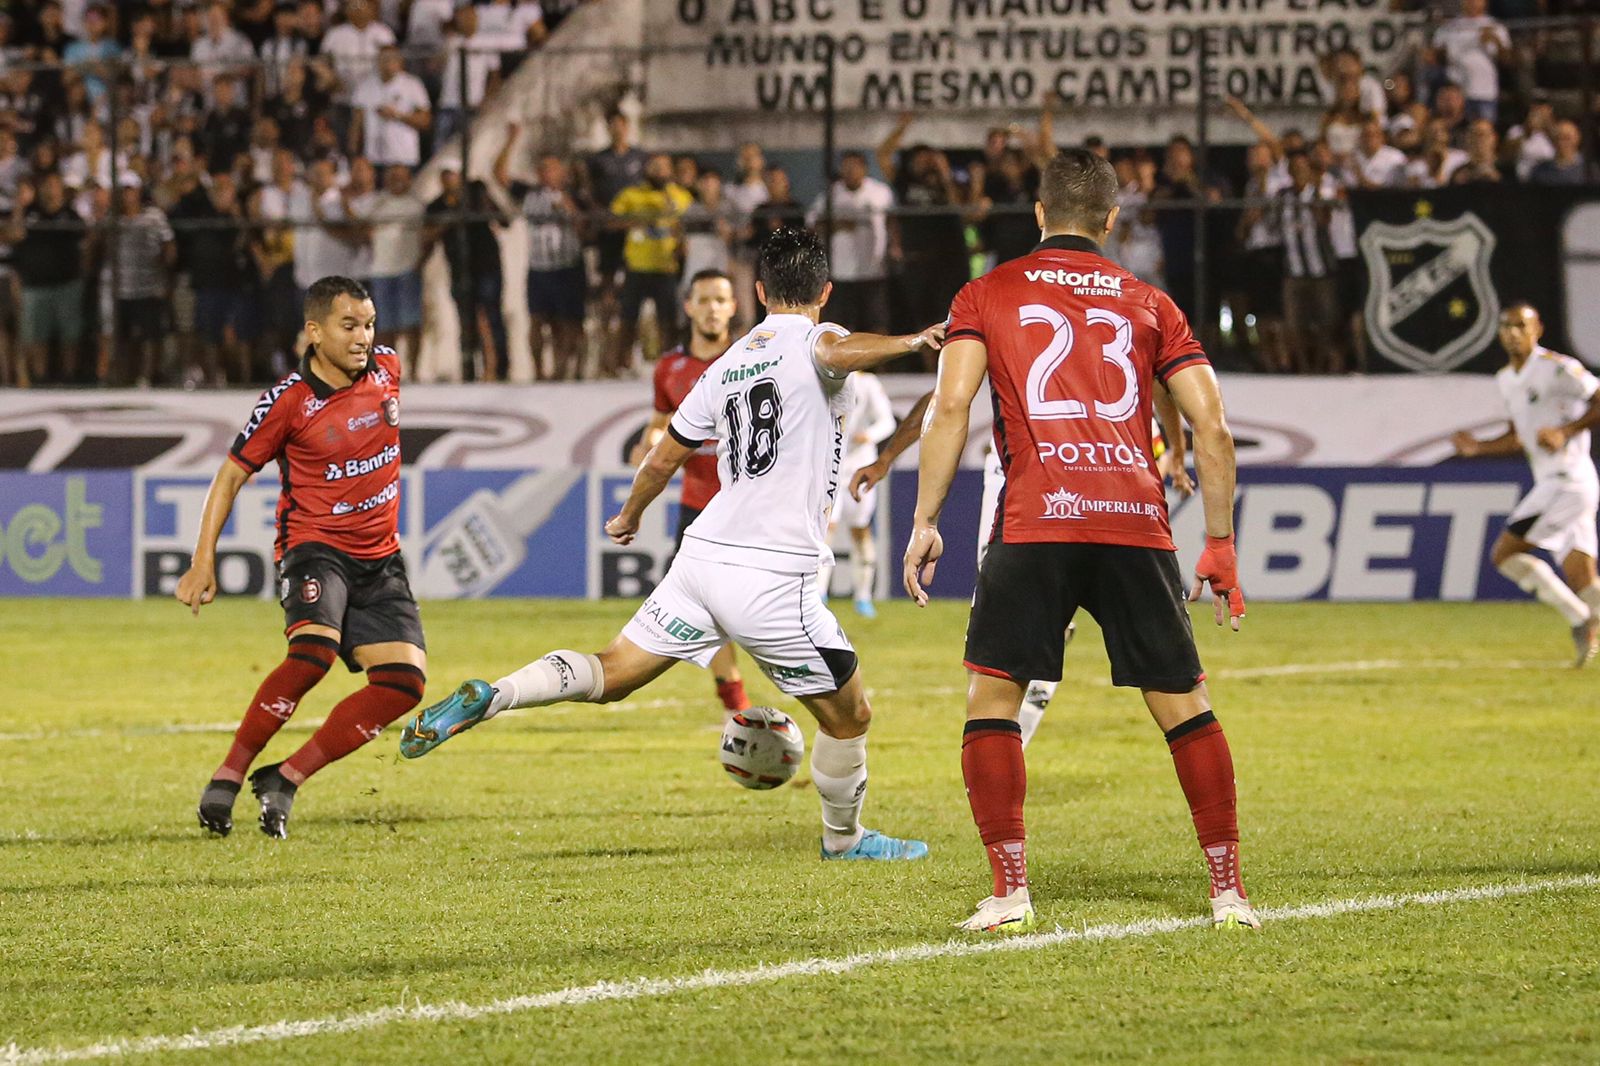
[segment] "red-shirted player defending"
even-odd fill
[[[1229,615],[1236,630],[1244,614],[1233,541],[1234,449],[1215,376],[1181,312],[1168,296],[1102,256],[1098,244],[1116,223],[1118,182],[1110,165],[1086,150],[1068,149],[1053,157],[1042,179],[1036,213],[1045,238],[1032,254],[1002,265],[962,289],[955,301],[921,453],[919,494],[903,571],[907,591],[922,605],[943,545],[936,525],[967,437],[969,407],[987,373],[995,411],[994,444],[1006,474],[969,621],[965,658],[970,677],[961,763],[969,801],[993,870],[993,893],[961,927],[970,930],[1022,930],[1035,920],[1027,886],[1023,808],[1027,779],[1017,715],[1028,680],[1060,680],[1065,628],[1080,605],[1101,624],[1115,685],[1137,687],[1168,742],[1210,872],[1213,919],[1217,925],[1259,926],[1240,879],[1234,773],[1229,746],[1210,708],[1191,628],[1151,439],[1153,382],[1163,382],[1192,426],[1208,536],[1193,596],[1211,582],[1218,625]]]
[[[264,392],[208,491],[192,566],[179,580],[175,596],[196,613],[216,596],[215,549],[238,492],[256,471],[276,460],[282,485],[275,550],[288,642],[286,658],[261,682],[224,761],[202,793],[198,814],[201,827],[223,836],[231,831],[233,804],[250,764],[340,656],[352,671],[366,670],[368,684],[339,703],[309,739],[287,759],[250,774],[251,789],[260,802],[260,827],[269,836],[284,838],[295,791],[310,775],[359,748],[421,701],[426,664],[422,626],[398,545],[400,472],[399,415],[400,360],[392,349],[374,346],[375,308],[361,283],[345,277],[325,277],[308,289],[304,309],[310,344],[298,369]]]
[[[631,458],[635,466],[642,464],[651,449],[665,433],[672,416],[707,368],[726,352],[731,342],[730,325],[738,310],[730,275],[712,268],[693,275],[683,307],[693,327],[687,349],[679,347],[662,355],[654,371],[654,414]],[[720,490],[715,440],[709,440],[685,462],[676,538],[680,548],[686,529]],[[750,708],[732,643],[720,648],[710,663],[718,697],[728,713]]]

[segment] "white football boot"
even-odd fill
[[[1249,900],[1234,890],[1228,890],[1211,897],[1214,928],[1238,928],[1259,929],[1261,924]]]
[[[979,903],[975,912],[971,917],[956,925],[957,929],[974,932],[998,932],[1006,934],[1022,932],[1032,929],[1035,923],[1035,915],[1027,887],[1014,890],[1004,897],[989,896]]]

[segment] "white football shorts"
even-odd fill
[[[788,574],[679,556],[674,559],[667,575],[623,629],[623,635],[639,647],[651,653],[708,666],[717,649],[731,640],[746,651],[780,690],[790,696],[819,695],[841,688],[856,671],[857,659],[847,635],[819,595],[817,574]]]
[[[1508,520],[1508,529],[1536,546],[1549,552],[1559,561],[1575,550],[1593,557],[1597,554],[1596,512],[1600,507],[1600,489],[1594,483],[1549,479],[1536,483],[1517,505]]]
[[[874,486],[863,493],[860,502],[853,498],[845,486],[841,485],[837,496],[831,522],[841,528],[850,529],[871,528],[875,514],[878,488]]]

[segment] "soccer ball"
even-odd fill
[[[733,714],[724,726],[720,740],[720,759],[725,771],[742,786],[755,790],[767,790],[780,786],[792,777],[803,760],[805,747],[804,736],[796,722],[786,714],[771,707],[755,707]]]

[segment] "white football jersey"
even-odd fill
[[[720,490],[686,532],[680,552],[684,557],[805,575],[832,558],[826,542],[826,528],[841,474],[844,417],[852,403],[846,377],[835,377],[815,362],[815,343],[825,333],[849,335],[843,328],[830,323],[814,324],[803,315],[772,314],[734,344],[698,381],[669,422],[669,433],[687,447],[716,438]]]
[[[1574,482],[1595,482],[1598,476],[1590,453],[1591,441],[1588,430],[1572,436],[1562,450],[1552,453],[1537,444],[1538,430],[1563,425],[1581,416],[1600,383],[1578,360],[1538,347],[1518,371],[1508,365],[1496,373],[1496,382],[1537,482],[1558,479]]]
[[[876,460],[878,445],[893,433],[896,423],[891,404],[883,385],[876,375],[866,372],[854,372],[849,378],[853,401],[845,420],[844,437],[846,453],[843,469],[851,472]],[[869,438],[869,443],[858,443],[856,439],[861,434]]]

